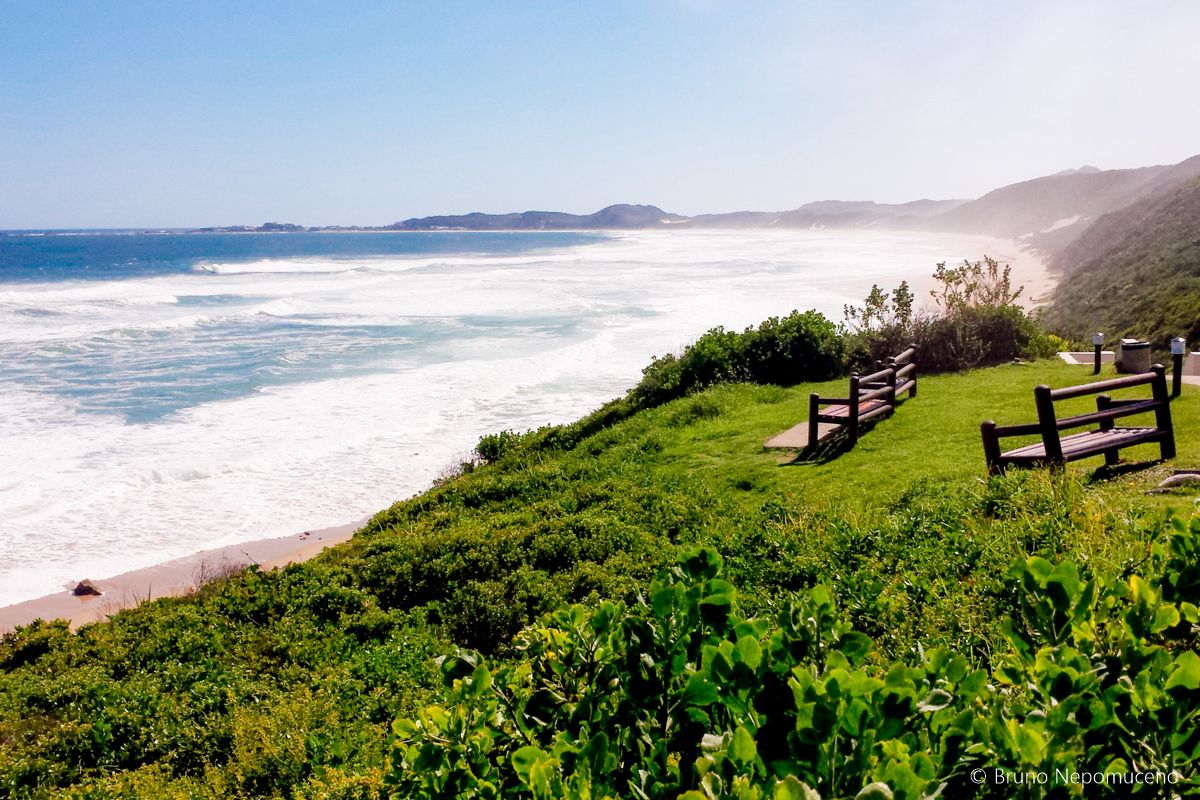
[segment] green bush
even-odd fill
[[[1021,611],[1007,626],[1010,647],[986,671],[944,648],[915,653],[905,663],[882,663],[872,656],[872,641],[846,624],[823,586],[786,599],[771,621],[743,617],[716,553],[703,548],[685,556],[632,605],[607,601],[595,609],[564,607],[518,637],[518,662],[493,668],[477,653],[462,651],[440,663],[446,684],[444,702],[397,721],[387,785],[404,798],[765,798],[1010,796],[1022,775],[1047,775],[1047,782],[1022,782],[1021,796],[1154,797],[1200,790],[1200,657],[1196,653],[1200,592],[1200,522],[1199,516],[1154,545],[1141,573],[1121,580],[1082,579],[1073,563],[1022,558],[1009,574]],[[1135,782],[1134,773],[1151,773],[1159,782]]]
[[[729,381],[741,381],[790,385],[802,382],[828,380],[843,371],[843,346],[835,325],[817,311],[793,312],[785,318],[773,317],[740,333],[718,327],[709,331],[678,355],[668,355],[656,358],[644,369],[642,380],[630,391],[629,398],[636,408],[649,408],[714,384]]]
[[[1003,266],[986,255],[981,262],[966,262],[953,269],[940,262],[933,277],[937,286],[931,293],[939,308],[937,313],[912,313],[913,297],[905,282],[888,296],[875,285],[861,308],[847,305],[841,330],[851,365],[862,371],[870,371],[876,363],[901,352],[911,344],[917,345],[919,368],[925,372],[946,372],[1000,364],[1019,358],[1052,357],[1060,341],[1045,334],[1036,319],[1015,303],[1024,287],[1012,287],[1009,266]]]

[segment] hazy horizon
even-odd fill
[[[678,214],[785,210],[818,200],[904,201],[977,197],[994,188],[1088,164],[1105,170],[1175,163],[1200,152],[1200,113],[1189,100],[1200,57],[1190,38],[1200,26],[1200,4],[1017,3],[985,7],[937,2],[837,7],[771,2],[752,8],[722,0],[629,1],[580,6],[534,3],[508,9],[482,3],[336,9],[319,4],[210,4],[186,9],[133,1],[116,7],[49,4],[10,15],[0,38],[0,229],[109,228],[189,228],[279,221],[308,225],[382,225],[414,216],[547,210],[588,214],[612,203],[651,204]]]

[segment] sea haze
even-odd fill
[[[817,308],[836,320],[844,303],[859,301],[874,282],[889,288],[905,277],[923,286],[936,261],[980,257],[992,243],[966,236],[850,231],[755,232],[278,234],[198,235],[0,235],[0,547],[0,606],[51,592],[83,577],[104,577],[206,548],[348,522],[423,489],[486,433],[570,421],[629,388],[653,355],[678,349],[712,326],[742,327],[794,309]]]

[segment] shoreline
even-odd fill
[[[254,565],[265,571],[308,560],[330,547],[346,542],[368,522],[369,516],[355,522],[278,537],[254,540],[196,552],[190,555],[101,579],[90,579],[103,594],[97,596],[74,596],[70,588],[0,608],[0,636],[39,619],[49,620],[66,619],[73,631],[90,622],[96,622],[148,600],[185,595],[201,584],[229,570]]]
[[[186,594],[213,576],[234,567],[255,564],[265,570],[305,561],[329,547],[346,541],[370,519],[369,515],[356,522],[279,537],[261,539],[195,552],[190,555],[102,579],[90,578],[103,594],[99,596],[75,597],[68,586],[54,593],[0,607],[0,635],[38,619],[66,619],[73,630],[87,623],[98,621],[149,599]],[[1049,270],[1045,255],[1016,240],[970,234],[942,235],[908,231],[872,231],[876,233],[898,233],[929,237],[944,236],[945,243],[969,241],[983,250],[968,257],[973,262],[985,252],[1012,268],[1012,283],[1026,288],[1017,302],[1030,311],[1047,300],[1062,277]],[[914,277],[910,279],[918,296],[927,299],[930,279]]]

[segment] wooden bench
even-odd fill
[[[893,413],[895,407],[896,385],[896,371],[889,366],[869,375],[861,376],[854,374],[850,375],[848,398],[822,398],[816,393],[810,394],[808,427],[810,445],[819,441],[819,423],[827,423],[845,427],[852,445],[858,441],[861,423]]]
[[[1060,467],[1068,462],[1103,454],[1107,464],[1116,464],[1119,449],[1145,443],[1158,442],[1162,459],[1175,457],[1175,443],[1164,367],[1156,363],[1147,373],[1059,389],[1039,385],[1034,390],[1038,422],[1000,427],[990,420],[981,423],[981,432],[989,473],[1000,473],[1009,465],[1028,467],[1047,464]],[[1056,415],[1054,402],[1097,394],[1097,411],[1059,419]],[[1151,387],[1151,398],[1114,400],[1104,392],[1146,385]],[[1036,435],[1042,436],[1042,442],[1001,453],[1000,438]],[[1151,427],[1115,427],[1117,419],[1151,412],[1155,414],[1155,425]],[[1094,425],[1095,429],[1062,436],[1061,431]]]
[[[915,344],[911,344],[906,350],[883,361],[876,361],[876,369],[890,368],[896,371],[896,395],[897,401],[902,393],[908,392],[910,398],[917,396],[917,372],[916,355],[917,349]]]

